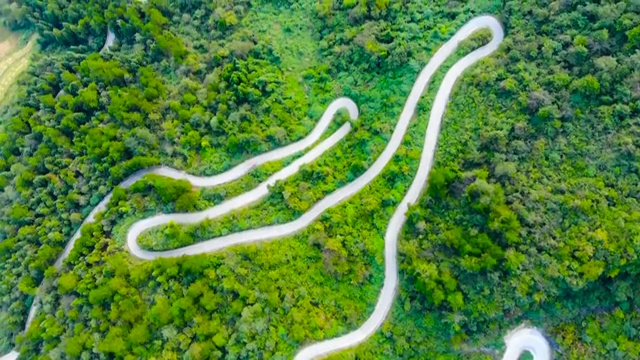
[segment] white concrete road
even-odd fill
[[[112,46],[116,39],[115,33],[109,28],[108,29],[107,36],[105,40],[105,44],[103,46],[102,51],[109,50],[111,46]]]
[[[195,176],[175,169],[163,166],[145,169],[135,172],[117,186],[127,188],[147,174],[155,174],[177,179],[187,180],[197,187],[212,187],[239,179],[256,167],[269,162],[283,159],[306,149],[318,141],[329,126],[336,113],[341,110],[346,110],[351,120],[356,121],[359,115],[357,105],[351,100],[347,98],[338,98],[329,105],[310,134],[295,143],[270,151],[245,161],[223,173],[208,177]],[[128,238],[142,225],[146,224],[148,228],[162,224],[159,219],[175,218],[177,220],[184,218],[199,218],[203,220],[209,214],[213,214],[223,208],[228,212],[258,199],[268,193],[268,186],[297,172],[301,166],[314,160],[337,143],[351,131],[351,124],[347,122],[331,135],[301,157],[270,177],[256,188],[251,191],[201,213],[162,215],[143,220],[135,224],[128,232]],[[112,195],[111,191],[90,213],[70,239],[53,266],[60,268],[65,260],[69,255],[81,233],[82,226],[95,221],[95,216],[100,212],[105,210]],[[37,295],[30,309],[25,327],[25,331],[29,328],[39,308],[39,299]],[[136,241],[131,252],[141,258],[144,250],[140,250]],[[15,359],[9,356],[18,356],[14,351],[0,358],[0,360],[6,360]],[[134,249],[139,249],[141,254],[136,254]]]
[[[520,356],[523,352],[530,352],[535,360],[551,360],[553,352],[546,338],[537,329],[533,328],[522,327],[514,330],[505,337],[506,350],[502,360],[518,360]]]
[[[15,351],[11,351],[11,352],[1,357],[0,360],[14,360],[18,359],[19,355],[19,353]]]
[[[141,170],[133,174],[119,184],[120,187],[127,188],[147,174],[155,174],[177,179],[187,180],[197,187],[212,187],[236,180],[245,175],[256,167],[269,162],[283,159],[306,149],[318,141],[326,130],[337,112],[342,109],[347,111],[352,121],[357,119],[359,115],[357,105],[351,100],[347,98],[338,98],[329,105],[311,133],[301,140],[281,148],[276,149],[247,160],[220,174],[208,177],[195,176],[175,169],[163,166]],[[312,161],[344,137],[351,129],[350,123],[345,123],[342,127],[308,153],[269,178],[265,183],[275,183],[274,178],[283,179],[295,173],[303,163],[307,163]],[[54,265],[59,268],[68,256],[74,245],[76,240],[80,237],[82,225],[93,222],[97,213],[105,210],[113,193],[109,193],[89,214],[67,244],[63,252]],[[201,213],[161,215],[141,221],[145,224],[157,224],[146,227],[149,228],[163,224],[157,220],[151,220],[160,217],[166,219],[165,224],[173,218],[176,223],[191,217],[198,218],[202,221],[208,213],[216,213],[218,206]],[[255,193],[258,188],[240,196],[244,200],[257,200]],[[136,227],[140,227],[139,222],[129,230],[129,234],[135,232]],[[237,204],[239,199],[231,203],[225,202],[230,210],[233,204]],[[148,258],[134,250],[133,254],[141,258]],[[137,243],[131,249],[138,248]],[[264,182],[259,187],[266,187]]]
[[[135,223],[127,232],[127,246],[132,255],[142,259],[150,260],[161,257],[173,257],[213,252],[232,246],[285,237],[304,229],[326,210],[350,198],[378,176],[394,155],[401,143],[417,105],[429,81],[442,64],[455,52],[460,42],[478,30],[487,29],[492,32],[492,40],[455,63],[445,76],[433,103],[418,171],[407,193],[392,216],[385,235],[385,275],[384,284],[374,310],[366,322],[358,329],[342,336],[303,348],[296,356],[296,360],[315,359],[356,345],[364,341],[378,329],[390,311],[398,285],[397,240],[406,219],[405,213],[410,205],[416,202],[427,183],[428,175],[431,168],[441,124],[450,96],[456,81],[466,69],[496,51],[503,39],[504,34],[500,23],[492,16],[482,16],[473,19],[466,24],[446,43],[435,54],[419,75],[411,91],[389,142],[374,164],[355,180],[325,197],[299,218],[288,223],[239,232],[177,249],[157,252],[144,250],[139,247],[136,239],[143,232],[171,221],[182,224],[191,224],[220,216],[255,202],[269,193],[269,186],[296,173],[302,165],[313,161],[346,136],[350,130],[350,123],[346,123],[333,134],[301,157],[273,175],[255,189],[201,212],[177,214],[161,214]],[[190,181],[194,186],[205,187],[214,186],[240,178],[256,166],[286,157],[303,150],[315,143],[326,129],[336,112],[344,107],[354,121],[358,116],[357,106],[349,98],[339,98],[330,105],[312,133],[301,141],[250,159],[226,172],[212,177],[196,177],[171,168],[161,167],[139,171],[119,185],[126,188],[145,175],[151,173]],[[530,351],[537,360],[550,359],[551,353],[544,337],[536,330],[522,329],[506,338],[507,347],[504,360],[516,360],[523,351]],[[80,233],[78,229],[55,264],[58,268],[69,254]],[[84,223],[92,222],[97,212],[104,210],[110,198],[110,193],[90,214]],[[32,308],[27,324],[28,327],[37,309],[37,305]]]

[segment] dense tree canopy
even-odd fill
[[[288,238],[213,254],[145,262],[131,258],[124,246],[124,235],[133,221],[163,212],[201,210],[250,189],[293,159],[263,165],[238,181],[211,189],[194,189],[189,183],[149,175],[126,190],[115,186],[135,171],[162,163],[204,176],[221,172],[244,159],[295,141],[308,133],[332,99],[347,95],[359,104],[361,115],[346,139],[297,174],[275,185],[267,198],[252,207],[193,226],[167,225],[141,235],[143,248],[170,249],[236,231],[293,220],[325,196],[364,172],[385,147],[416,75],[439,46],[472,16],[491,12],[502,21],[507,35],[499,51],[470,70],[455,88],[443,126],[428,189],[411,209],[400,243],[401,287],[391,316],[374,338],[336,357],[381,358],[491,357],[485,349],[499,349],[504,331],[526,321],[544,329],[561,358],[634,358],[640,356],[637,276],[640,228],[637,131],[640,125],[640,5],[633,1],[372,1],[132,1],[0,0],[1,21],[15,31],[38,33],[40,48],[20,86],[23,90],[1,113],[0,125],[0,354],[17,346],[26,358],[221,358],[290,358],[304,344],[346,333],[364,321],[375,303],[383,279],[383,236],[391,214],[406,191],[417,168],[431,102],[443,70],[428,88],[400,149],[380,177],[347,202],[326,212],[305,231]],[[68,260],[59,271],[51,266],[91,209],[113,189],[107,210],[85,227]],[[42,306],[27,334],[21,333],[36,292],[42,297]],[[482,33],[465,42],[449,65],[489,39]],[[117,35],[115,46],[101,51],[108,28]]]

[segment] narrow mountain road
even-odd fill
[[[108,51],[115,41],[116,40],[116,36],[114,32],[109,28],[108,27],[107,37],[106,35],[105,43],[101,51],[105,51],[106,50]]]
[[[496,51],[505,36],[498,20],[490,16],[481,16],[471,20],[437,51],[419,75],[408,98],[388,144],[370,168],[354,181],[335,191],[320,201],[299,218],[291,222],[236,233],[173,250],[156,252],[141,249],[136,241],[142,232],[173,221],[182,224],[190,224],[217,217],[255,202],[267,195],[269,186],[296,173],[302,165],[313,161],[346,136],[350,130],[350,123],[346,123],[333,134],[301,157],[276,173],[254,189],[202,212],[183,214],[162,214],[136,222],[128,231],[126,243],[131,255],[148,260],[163,257],[174,257],[214,252],[231,246],[280,238],[293,234],[305,228],[328,209],[348,199],[376,178],[390,161],[400,145],[420,99],[431,78],[445,61],[454,53],[461,42],[480,29],[489,29],[494,37],[490,42],[467,55],[452,66],[445,76],[433,103],[418,171],[407,193],[397,208],[388,225],[385,236],[385,273],[384,284],[373,312],[365,323],[353,332],[303,348],[296,356],[296,360],[315,359],[359,344],[375,333],[386,318],[392,306],[398,285],[397,242],[406,218],[408,207],[417,201],[427,182],[432,165],[441,124],[450,96],[456,81],[466,69]],[[341,108],[346,108],[354,121],[358,115],[357,107],[350,99],[340,98],[331,104],[314,130],[307,138],[286,147],[255,157],[220,175],[206,178],[197,177],[172,169],[164,167],[141,170],[119,185],[126,188],[146,174],[152,173],[190,181],[195,186],[213,186],[239,178],[258,165],[294,154],[307,148],[317,141],[325,130],[333,116]],[[545,338],[535,329],[521,329],[506,338],[507,347],[504,360],[516,360],[524,350],[530,352],[536,360],[546,360],[551,358],[551,352]],[[69,254],[80,233],[79,229],[71,239],[55,266],[59,267]],[[110,193],[90,214],[84,223],[93,222],[96,213],[104,209],[110,198]],[[37,300],[29,316],[27,329],[37,310]]]
[[[337,112],[342,109],[347,111],[352,121],[356,121],[359,115],[357,105],[351,100],[347,98],[338,98],[329,105],[311,133],[301,140],[281,148],[276,149],[247,160],[220,174],[208,177],[195,176],[169,167],[162,166],[141,170],[133,174],[117,186],[127,188],[147,174],[156,174],[179,180],[187,180],[195,187],[213,187],[236,180],[247,174],[254,168],[268,162],[280,160],[304,150],[318,141],[326,130]],[[350,123],[345,123],[331,136],[323,141],[312,150],[268,179],[266,183],[274,183],[273,178],[280,174],[278,178],[283,179],[295,173],[302,164],[311,162],[331,147],[350,132],[351,127]],[[106,207],[113,193],[109,193],[89,214],[67,244],[63,252],[54,265],[59,269],[63,262],[68,256],[81,233],[81,229],[83,225],[94,222],[96,214],[106,209]],[[204,220],[215,207],[200,213],[176,214],[160,215],[138,222],[129,230],[127,238],[131,237],[139,223],[149,224],[146,229],[162,224],[159,220],[149,221],[160,217],[168,222],[192,218],[201,218],[197,222]],[[145,257],[142,249],[139,253],[133,249],[132,254],[140,258],[149,259],[154,257]],[[259,198],[254,195],[242,199],[252,198],[254,202]],[[259,187],[265,186],[264,182]],[[134,249],[138,247],[136,242]]]
[[[504,37],[503,28],[497,19],[491,16],[480,16],[469,21],[446,43],[439,49],[419,75],[406,102],[391,140],[381,157],[387,161],[392,157],[386,151],[394,145],[393,153],[399,144],[408,123],[413,116],[419,100],[431,77],[449,56],[453,55],[461,42],[480,29],[489,29],[493,37],[489,43],[472,52],[454,64],[445,76],[433,102],[418,171],[407,193],[395,211],[387,227],[385,238],[385,271],[384,284],[373,312],[361,327],[340,337],[318,343],[305,348],[296,355],[295,360],[315,359],[359,344],[375,333],[390,312],[395,296],[398,284],[397,242],[406,218],[406,213],[410,205],[415,203],[426,186],[432,165],[441,124],[451,93],[456,82],[466,69],[497,50]],[[525,351],[531,352],[537,360],[546,360],[552,357],[546,340],[536,331],[539,336],[535,337],[532,332],[525,335],[521,333],[514,334],[507,344],[508,348],[503,360],[517,360],[521,353]],[[396,134],[402,126],[402,134]],[[362,177],[354,181],[359,181]]]
[[[19,353],[15,351],[11,351],[11,352],[1,357],[0,360],[14,360],[18,359],[19,355]]]
[[[284,159],[308,148],[318,141],[329,126],[338,111],[346,110],[351,120],[356,121],[359,115],[357,105],[351,100],[347,98],[338,98],[327,107],[320,120],[309,135],[294,143],[268,152],[247,160],[220,174],[208,177],[195,176],[166,166],[155,167],[141,170],[134,173],[117,186],[127,188],[148,174],[155,174],[177,179],[188,180],[192,185],[200,187],[212,187],[236,180],[247,174],[254,168],[268,162]],[[257,188],[236,198],[233,202],[225,201],[227,211],[233,208],[241,207],[244,201],[256,200],[268,193],[268,186],[297,172],[302,165],[313,161],[337,143],[351,131],[351,125],[348,121],[330,136],[304,155],[272,176]],[[82,226],[95,221],[95,216],[100,212],[105,210],[112,195],[111,191],[90,213],[68,242],[61,254],[54,264],[56,268],[60,269],[64,261],[68,257],[76,242],[80,238]],[[136,225],[145,224],[161,223],[158,219],[176,218],[198,216],[198,212],[188,214],[181,214],[161,215],[136,223],[128,233],[135,231]],[[39,308],[39,297],[36,296],[28,314],[25,331],[29,328]],[[17,353],[14,351],[0,358],[0,360],[8,360]],[[133,253],[142,259],[144,251],[140,249],[140,254]],[[206,211],[216,211],[215,207]],[[230,207],[233,203],[237,207]],[[134,249],[138,248],[136,242]],[[204,212],[205,217],[208,212]]]
[[[504,360],[518,360],[523,352],[529,352],[535,360],[548,360],[552,358],[552,351],[545,337],[536,329],[523,327],[515,330],[507,335],[505,338],[505,342],[507,346],[503,359]]]

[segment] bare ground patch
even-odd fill
[[[17,38],[13,36],[12,36],[7,39],[1,42],[0,43],[0,60],[1,62],[4,58],[6,56],[14,50],[17,44]]]

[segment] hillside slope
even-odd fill
[[[494,1],[379,1],[219,2],[214,6],[190,2],[117,2],[94,0],[65,7],[25,0],[6,19],[14,29],[36,29],[44,56],[35,59],[20,95],[9,104],[0,140],[0,354],[16,346],[26,358],[126,357],[161,358],[291,358],[304,345],[350,332],[368,318],[383,282],[383,232],[417,169],[430,106],[447,66],[489,40],[483,33],[465,42],[426,91],[395,158],[368,187],[340,206],[330,209],[307,229],[281,241],[235,248],[216,254],[141,262],[129,256],[124,246],[126,229],[135,221],[157,213],[198,211],[248,190],[295,158],[260,166],[243,178],[214,189],[201,189],[161,177],[147,177],[128,189],[116,188],[105,213],[86,228],[60,272],[51,266],[86,215],[119,182],[137,170],[162,163],[200,175],[216,174],[253,156],[300,139],[309,133],[326,107],[335,97],[349,96],[359,105],[360,115],[349,137],[297,174],[273,186],[270,195],[252,207],[193,227],[169,226],[140,239],[151,248],[172,248],[245,229],[291,221],[336,189],[362,174],[383,151],[415,78],[437,49],[472,16],[489,13],[501,19],[506,38],[497,52],[468,71],[456,86],[444,120],[428,189],[411,211],[399,244],[400,288],[392,313],[379,332],[357,348],[336,354],[334,358],[488,358],[502,351],[502,335],[523,322],[541,327],[553,342],[558,358],[581,359],[633,358],[640,356],[635,278],[639,252],[638,151],[636,131],[640,126],[640,7],[636,2]],[[43,303],[27,335],[20,335],[37,288]],[[119,41],[99,55],[109,26]],[[344,115],[327,133],[345,121]]]

